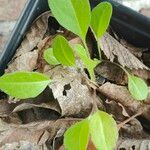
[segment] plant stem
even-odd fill
[[[87,44],[86,45],[86,40],[82,40],[83,43],[86,50],[87,55],[90,59],[90,55]]]
[[[101,62],[102,58],[101,53],[101,49],[99,43],[98,44],[98,39],[96,39],[97,43],[97,46],[99,54],[99,59]]]
[[[129,76],[130,74],[129,73],[125,68],[118,64],[114,62],[112,63],[119,67]]]
[[[141,115],[144,111],[145,110],[141,111],[134,115],[124,121],[117,125],[119,130],[121,128],[123,127],[123,126],[135,118]]]

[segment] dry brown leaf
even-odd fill
[[[112,63],[113,62],[106,61],[104,61],[101,63],[97,66],[96,65],[95,72],[96,76],[102,77],[101,76],[105,78],[106,80],[114,82],[118,84],[125,85],[127,82],[127,76],[123,70],[118,66]]]
[[[38,50],[33,50],[35,51],[28,52],[20,56],[19,56],[14,60],[13,61],[13,62],[9,64],[7,70],[6,68],[5,73],[8,73],[16,71],[23,71],[21,70],[26,71],[34,71],[32,70],[36,69],[38,57]]]
[[[141,58],[142,57],[142,53],[143,49],[141,48],[136,47],[129,43],[123,39],[121,39],[120,42],[123,46],[129,50],[132,54],[138,58]]]
[[[15,107],[17,105],[15,104],[11,104],[11,105],[7,102],[9,101],[5,99],[1,99],[0,102],[0,117],[5,117],[9,115]]]
[[[56,134],[56,135],[53,140],[53,147],[52,145],[53,149],[54,150],[56,150],[60,148],[63,143],[63,136],[66,130],[63,126],[62,128],[60,128]]]
[[[41,145],[46,143],[46,141],[51,140],[54,138],[58,130],[61,128],[67,129],[69,126],[76,122],[76,121],[72,119],[72,120],[67,119],[69,120],[62,119],[64,120],[50,121],[46,121],[34,123],[32,123],[24,125],[19,125],[19,126],[12,124],[6,124],[6,122],[4,127],[4,124],[2,129],[1,127],[0,129],[1,134],[0,135],[0,147],[1,147],[7,143],[11,143],[23,141],[27,141],[30,143],[38,145]],[[0,128],[1,126],[0,124]],[[0,123],[1,124],[1,121]]]
[[[50,16],[50,12],[46,12],[44,13],[36,19],[34,23],[32,25],[30,29],[27,33],[24,39],[21,44],[21,45],[18,49],[15,55],[15,57],[19,56],[34,49],[37,45],[43,38],[45,34],[48,27],[48,19]]]
[[[142,115],[145,118],[150,121],[150,116],[149,118],[150,110],[150,106],[148,105],[146,105],[140,102],[141,101],[134,100],[131,96],[129,92],[125,86],[119,86],[115,84],[112,84],[108,82],[104,84],[100,87],[97,90],[103,94],[110,99],[115,100],[115,101],[120,103],[127,109],[125,110],[131,111],[128,113],[133,114],[135,114],[141,111],[144,111]]]
[[[134,69],[130,72],[132,72],[132,74],[137,75],[135,76],[141,77],[141,78],[146,80],[150,79],[150,70],[146,70],[138,69],[139,70]]]
[[[150,150],[150,140],[148,139],[120,139],[118,143],[118,145],[116,149],[117,150]]]
[[[130,123],[129,121],[128,123],[123,125],[119,131],[120,134],[118,134],[122,137],[127,138],[127,137],[132,139],[135,138],[139,139],[142,138],[146,138],[146,135],[144,133],[143,128],[140,122],[135,118],[131,120],[130,119]]]
[[[112,114],[116,121],[120,121],[120,122],[124,121],[127,117],[129,117],[128,113],[127,113],[125,108],[119,103],[116,102],[112,100],[108,100],[104,101],[106,102],[105,108],[106,106],[106,112],[109,112],[107,113]]]
[[[40,108],[50,109],[55,111],[59,113],[60,113],[60,109],[57,102],[56,101],[53,96],[53,95],[52,91],[48,88],[46,88],[40,95],[34,98],[23,100],[22,100],[17,103],[16,102],[16,106],[13,110],[13,112],[16,112],[24,110],[30,109],[35,107]]]
[[[32,142],[24,141],[20,141],[18,142],[8,143],[4,145],[1,147],[0,146],[0,150],[49,150],[47,146],[46,145],[46,144],[39,145],[31,143]]]
[[[139,60],[127,49],[123,46],[115,39],[110,35],[107,33],[105,33],[105,34],[98,42],[101,47],[101,48],[108,59],[113,62],[115,58],[116,55],[118,59],[118,62],[124,67],[126,67],[132,69],[147,69],[148,71],[148,67],[147,67]]]
[[[20,70],[31,71],[35,69],[36,69],[38,58],[38,49],[35,49],[38,44],[43,38],[47,30],[48,26],[48,19],[50,15],[50,12],[45,12],[47,13],[44,13],[40,16],[36,20],[32,25],[30,29],[27,33],[20,46],[17,50],[16,53],[9,64],[8,65],[8,69],[6,69],[6,71],[7,73]]]
[[[86,116],[90,113],[92,106],[92,99],[94,98],[91,93],[87,86],[82,84],[82,75],[77,72],[74,68],[64,68],[61,66],[59,66],[55,68],[46,73],[49,76],[54,80],[54,83],[48,86],[52,89],[52,91],[54,96],[57,100],[61,109],[61,112],[62,116],[77,116],[75,115],[82,116]]]
[[[40,108],[50,109],[55,111],[59,113],[60,113],[59,108],[58,110],[57,105],[56,107],[54,103],[48,103],[50,104],[45,103],[37,104],[25,103],[23,103],[21,104],[14,108],[15,109],[11,112],[15,113],[13,112],[18,112],[29,109],[33,108],[37,108],[35,107]]]

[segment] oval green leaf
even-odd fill
[[[13,97],[20,99],[32,98],[38,96],[46,87],[50,82],[50,79],[42,74],[34,72],[30,73],[31,72],[16,72],[14,73],[6,74],[1,77],[0,78],[0,89],[6,93],[7,94]]]
[[[147,98],[148,92],[148,87],[144,81],[145,80],[143,80],[140,78],[132,75],[128,75],[128,88],[133,98],[137,100],[143,100]]]
[[[63,65],[67,66],[71,66],[75,65],[75,57],[73,51],[68,42],[63,36],[59,35],[54,39],[54,41],[52,46],[53,48],[53,52],[56,59]]]
[[[54,0],[48,0],[50,9],[51,9],[52,13],[57,20],[62,26],[76,34],[81,38],[84,40],[88,30],[88,28],[90,24],[91,13],[90,8],[89,0]]]
[[[53,49],[51,48],[50,48],[44,51],[44,58],[47,62],[48,63],[51,65],[56,65],[60,64],[55,57],[53,53]]]
[[[90,126],[89,124],[91,139],[95,146],[98,150],[111,150],[115,148],[117,140],[118,140],[118,132],[117,125],[114,119],[108,114],[102,111],[99,111],[94,114],[94,115],[89,117],[90,119]]]
[[[95,7],[92,11],[91,21],[91,25],[92,31],[93,31],[95,35],[97,40],[105,33],[109,25],[112,14],[112,5],[108,2],[101,2],[100,4]]]
[[[72,126],[68,129],[64,135],[64,144],[66,149],[69,150],[86,150],[87,148],[88,143],[89,139],[89,124],[88,120],[84,120],[82,121],[77,123]]]

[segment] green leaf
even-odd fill
[[[63,36],[59,35],[54,39],[54,41],[52,46],[53,48],[53,52],[56,59],[63,65],[67,66],[71,66],[75,65],[75,57],[73,51],[68,42]]]
[[[87,148],[89,137],[89,124],[88,120],[84,120],[82,121],[77,123],[72,126],[68,129],[64,135],[64,144],[66,149],[69,150],[86,150]]]
[[[87,56],[86,51],[82,45],[78,44],[77,44],[75,48],[78,56],[80,57],[84,65],[84,66],[88,71],[92,80],[94,81],[95,80],[94,69],[100,62],[100,61],[96,59],[94,60],[91,59]]]
[[[98,150],[111,150],[115,148],[118,137],[118,131],[116,123],[114,119],[108,114],[102,111],[99,111],[94,114],[94,115],[89,117],[90,121],[90,126],[89,124],[91,139],[95,146]]]
[[[76,34],[81,38],[84,40],[90,24],[91,13],[90,8],[89,0],[54,0],[48,0],[50,9],[51,9],[52,13],[57,20],[62,26]]]
[[[91,22],[91,27],[97,39],[98,40],[106,31],[109,25],[112,14],[112,5],[108,2],[103,2],[101,3],[95,7],[92,11]]]
[[[146,84],[142,79],[132,75],[128,75],[128,88],[133,98],[137,100],[143,100],[147,98],[148,92],[148,88]]]
[[[53,49],[51,48],[50,48],[44,51],[44,59],[51,65],[56,65],[60,64],[55,57],[53,53]]]
[[[21,99],[32,98],[38,96],[46,87],[50,82],[50,79],[42,74],[34,72],[30,73],[31,72],[16,72],[14,73],[6,74],[1,77],[0,78],[0,89],[9,95],[16,98]]]

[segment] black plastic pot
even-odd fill
[[[150,18],[148,18],[136,12],[131,9],[124,6],[112,0],[90,0],[91,5],[92,9],[94,7],[102,1],[109,1],[113,6],[113,16],[111,20],[111,24],[112,28],[116,31],[117,34],[121,36],[129,42],[137,46],[143,47],[150,48]],[[9,40],[0,56],[0,72],[1,74],[6,67],[8,63],[11,59],[15,53],[16,50],[20,44],[26,32],[29,28],[33,21],[34,20],[42,13],[48,10],[49,10],[47,0],[28,0],[24,9],[13,31]]]

